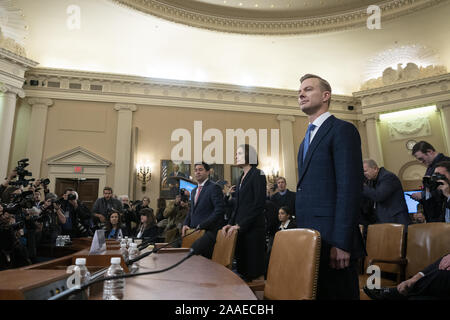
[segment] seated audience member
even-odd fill
[[[164,230],[162,235],[165,239],[165,242],[171,242],[175,240],[181,236],[182,227],[185,219],[189,211],[189,192],[185,189],[180,190],[180,194],[176,196],[175,200],[169,201],[163,216],[167,218],[167,224]],[[181,245],[181,239],[180,242],[173,245],[175,247]]]
[[[109,215],[105,228],[105,238],[108,239],[115,239],[122,238],[129,235],[129,233],[125,225],[121,223],[120,215],[118,212],[114,211]]]
[[[402,282],[393,288],[368,289],[366,285],[363,289],[366,294],[371,298],[375,300],[388,300],[427,299],[431,298],[438,299],[450,299],[450,254],[447,254],[408,280]]]
[[[156,224],[156,219],[153,212],[153,209],[149,208],[145,208],[141,210],[141,214],[140,219],[141,223],[138,225],[136,237],[140,239],[149,239],[155,241],[157,241],[156,240],[158,236],[158,228]]]
[[[140,221],[140,217],[141,213],[140,212],[141,210],[146,208],[150,208],[150,199],[148,196],[144,196],[142,199],[142,201],[137,204],[135,208],[137,209],[135,209],[137,220],[138,221]]]
[[[131,207],[128,195],[122,195],[117,198],[121,201],[123,208],[123,209],[120,214],[121,220],[126,226],[128,232],[133,234],[136,229],[138,222],[136,214],[134,209],[132,205]]]
[[[106,222],[106,218],[110,212],[114,209],[119,212],[123,211],[122,203],[117,199],[113,198],[113,191],[111,187],[105,187],[103,190],[103,197],[96,200],[92,208],[93,219],[94,229],[102,229]]]
[[[270,200],[276,204],[278,209],[282,207],[289,207],[291,212],[295,212],[295,203],[296,193],[291,191],[287,188],[286,179],[283,177],[278,177],[276,181],[277,185],[276,190],[278,191],[277,192],[270,196]]]
[[[365,184],[363,188],[363,196],[373,201],[375,205],[376,223],[397,223],[407,225],[411,223],[406,202],[404,198],[404,192],[400,180],[396,175],[382,167],[380,169],[374,160],[369,159],[363,161],[364,174],[367,180],[372,181],[372,185]]]
[[[430,190],[429,186],[424,185],[423,191],[412,194],[412,197],[423,205],[423,212],[426,222],[444,222],[443,209],[445,203],[441,197],[434,190]],[[434,147],[429,143],[425,141],[420,141],[413,146],[412,155],[419,161],[428,167],[424,177],[429,177],[434,173],[438,163],[445,161],[450,161],[450,158],[436,151]]]

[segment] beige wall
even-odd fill
[[[12,138],[11,144],[9,164],[8,167],[8,171],[10,171],[17,166],[17,161],[22,159],[26,157],[27,144],[28,134],[28,129],[30,125],[31,113],[31,106],[28,105],[25,100],[19,99],[16,106],[15,119]]]
[[[387,123],[383,121],[378,122],[381,143],[384,161],[384,167],[388,170],[398,174],[403,165],[411,161],[415,160],[410,151],[406,149],[406,142],[412,139],[418,142],[422,140],[429,142],[437,151],[445,153],[445,142],[443,136],[442,126],[439,112],[432,112],[429,116],[431,131],[431,136],[413,137],[400,140],[391,140],[389,136],[389,128]]]

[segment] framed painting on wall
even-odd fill
[[[160,198],[169,199],[174,199],[179,192],[180,178],[190,179],[190,173],[191,165],[183,162],[179,163],[175,163],[170,160],[161,160],[160,188]]]

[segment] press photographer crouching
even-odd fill
[[[66,190],[62,198],[60,199],[61,205],[66,221],[62,226],[62,235],[68,235],[72,238],[85,237],[92,236],[93,234],[90,227],[91,223],[91,212],[83,202],[78,199],[78,193],[72,189],[66,189]]]

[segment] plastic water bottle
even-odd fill
[[[125,284],[125,280],[125,278],[118,279],[108,280],[104,281],[103,292],[103,300],[122,300],[124,295]],[[106,277],[124,275],[124,271],[120,264],[121,258],[117,257],[113,257],[115,258],[111,258],[111,265],[107,271]]]
[[[137,243],[131,243],[129,248],[128,251],[128,256],[130,260],[135,258],[139,256],[139,250],[137,247]],[[130,273],[131,272],[135,272],[139,269],[139,265],[138,262],[136,262],[132,264]]]
[[[133,239],[132,238],[128,238],[127,241],[128,248],[130,248],[130,244],[134,243],[133,242]]]
[[[56,246],[59,247],[63,246],[62,241],[62,237],[60,234],[58,237],[57,235],[56,242]]]
[[[74,269],[75,273],[79,272],[80,278],[80,284],[81,286],[89,282],[90,280],[90,273],[87,268],[86,265],[86,259],[84,258],[77,258],[75,262],[76,266]],[[88,299],[90,294],[89,287],[83,291],[84,298]]]
[[[125,261],[128,259],[128,253],[127,244],[122,242],[120,245],[120,251],[122,255],[123,256]]]

